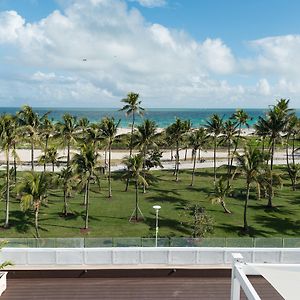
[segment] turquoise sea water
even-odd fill
[[[148,118],[155,121],[159,127],[164,128],[171,124],[177,117],[183,119],[189,119],[192,123],[193,128],[205,124],[207,119],[213,114],[216,113],[225,119],[228,119],[237,109],[176,109],[172,108],[168,109],[156,109],[152,108],[146,110],[143,118]],[[130,127],[131,118],[125,116],[125,113],[113,108],[34,108],[35,111],[42,115],[50,110],[50,118],[56,121],[60,120],[63,114],[67,112],[79,118],[86,117],[92,122],[98,121],[105,116],[112,116],[117,119],[121,119],[121,127]],[[257,120],[259,116],[263,116],[268,109],[245,109],[251,118],[249,125],[253,125]],[[20,108],[6,107],[8,108],[0,108],[0,114],[7,113],[16,113]],[[142,119],[141,117],[137,117],[136,123],[141,123]],[[296,110],[297,117],[300,117],[300,110]]]

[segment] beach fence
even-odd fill
[[[27,238],[0,238],[0,240],[4,240],[7,242],[4,247],[7,248],[99,248],[122,247],[155,247],[155,238],[139,237],[128,237],[124,238],[116,237],[111,237],[107,238]],[[158,238],[158,247],[206,247],[249,248],[300,248],[300,238],[282,238],[278,237],[272,238],[252,238],[248,237],[242,238],[202,238],[172,237],[166,238]]]

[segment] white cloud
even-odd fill
[[[14,11],[8,11],[4,12],[0,12],[0,25],[1,23],[0,30],[0,44],[3,43],[8,43],[13,42],[17,40],[19,36],[19,32],[23,27],[25,23],[25,20]]]
[[[55,11],[45,18],[35,23],[26,23],[23,17],[12,11],[0,13],[0,50],[9,46],[11,51],[0,57],[1,64],[7,72],[0,73],[0,105],[9,99],[17,106],[25,100],[33,105],[53,105],[118,106],[121,98],[129,91],[136,91],[141,93],[145,107],[174,106],[201,107],[262,106],[279,94],[283,97],[300,96],[300,79],[297,83],[294,75],[299,73],[300,53],[299,36],[276,37],[257,40],[250,43],[257,53],[254,57],[242,60],[234,56],[231,49],[220,39],[207,38],[202,41],[197,41],[183,31],[168,28],[160,24],[150,24],[137,9],[129,9],[123,0],[60,0],[64,5],[64,11]],[[238,83],[241,75],[250,77],[255,84]],[[269,74],[278,76],[269,81]]]
[[[157,7],[162,7],[166,5],[167,4],[166,0],[129,0],[132,2],[137,2],[142,6],[150,8]]]
[[[257,89],[258,93],[262,94],[260,95],[264,95],[266,96],[271,94],[271,88],[269,83],[267,79],[263,78],[264,79],[260,79],[257,84]]]

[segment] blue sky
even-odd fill
[[[296,66],[300,63],[300,0],[253,0],[249,1],[233,0],[112,0],[0,0],[0,60],[0,105],[19,105],[25,102],[40,106],[115,106],[114,102],[131,90],[139,91],[147,107],[263,107],[278,98],[291,98],[291,103],[296,107],[300,107],[300,72]],[[82,57],[88,57],[87,63],[83,64]]]

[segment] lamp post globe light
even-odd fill
[[[154,210],[155,208],[156,214],[156,225],[155,240],[155,247],[157,247],[158,237],[158,217],[159,211],[161,208],[162,207],[158,205],[154,205],[153,208]]]

